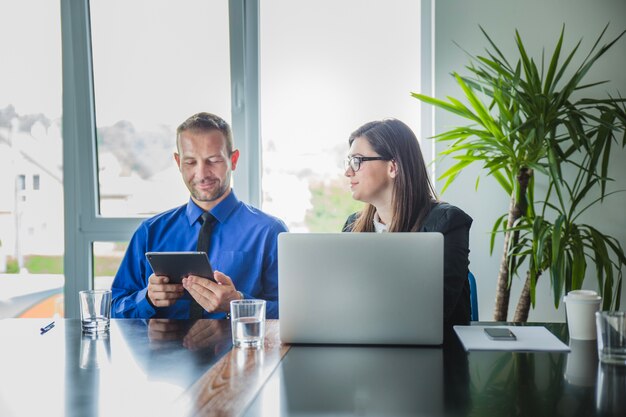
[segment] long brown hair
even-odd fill
[[[397,175],[394,181],[392,196],[392,207],[393,215],[391,223],[388,227],[388,232],[414,232],[419,230],[433,203],[437,201],[436,193],[429,179],[427,170],[417,138],[410,128],[404,123],[396,119],[384,119],[386,120],[369,122],[359,128],[350,135],[349,140],[350,147],[356,138],[362,137],[366,139],[372,148],[378,155],[393,160],[397,165]],[[373,219],[377,208],[368,203],[354,222],[352,228],[353,232],[374,232]]]

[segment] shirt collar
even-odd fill
[[[220,223],[224,222],[240,203],[240,200],[237,198],[233,189],[232,188],[227,197],[209,211]],[[186,208],[186,215],[190,225],[191,225],[198,221],[204,211],[204,210],[195,203],[191,197],[190,198]]]
[[[388,225],[384,224],[380,221],[380,218],[377,212],[376,212],[373,219],[374,228],[376,233],[388,232]]]

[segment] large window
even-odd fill
[[[127,242],[142,218],[187,202],[188,195],[173,161],[176,126],[193,113],[209,110],[232,123],[236,146],[243,151],[234,179],[239,197],[246,202],[261,203],[263,209],[285,220],[293,231],[339,231],[347,215],[362,207],[350,197],[342,166],[349,134],[364,122],[395,116],[419,131],[419,105],[409,94],[420,90],[420,8],[424,2],[409,0],[370,1],[208,0],[61,0],[63,25],[64,133],[65,180],[66,262],[66,314],[75,317],[79,311],[74,294],[87,287],[108,287],[125,244],[108,242]],[[48,181],[43,173],[20,172],[26,188],[36,183],[41,192]]]
[[[180,1],[160,0],[91,0],[90,5],[96,117],[99,184],[99,208],[101,216],[118,217],[153,214],[186,203],[188,195],[173,158],[176,127],[189,116],[200,111],[213,112],[230,122],[230,71],[228,1],[184,0]]]
[[[62,288],[64,284],[63,265],[64,232],[63,225],[63,171],[61,128],[61,30],[59,2],[45,0],[26,0],[22,1],[0,2],[0,34],[2,55],[0,69],[0,317],[49,317],[63,314]]]
[[[391,117],[403,120],[419,135],[419,107],[417,101],[410,97],[410,91],[420,91],[420,2],[409,0],[372,1],[350,0],[318,0],[312,1],[262,0],[260,13],[261,119],[263,147],[263,208],[285,220],[292,231],[340,231],[347,215],[360,208],[360,204],[352,200],[343,169],[343,160],[347,153],[349,134],[365,122]]]

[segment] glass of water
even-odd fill
[[[111,290],[86,290],[79,292],[80,305],[81,323],[83,332],[90,334],[108,332],[110,324],[111,300]]]
[[[266,300],[246,299],[244,300],[234,300],[230,302],[231,314],[231,320],[233,344],[235,347],[254,348],[260,348],[263,346],[265,331],[265,320]]]
[[[607,311],[595,312],[597,325],[597,337],[598,355],[601,362],[611,364],[626,366],[626,312],[622,311],[611,312]]]

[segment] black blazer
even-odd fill
[[[448,329],[457,324],[468,324],[470,320],[470,290],[468,278],[469,268],[469,232],[473,219],[460,209],[447,203],[433,203],[430,210],[419,232],[441,232],[444,237],[444,329]],[[342,231],[351,232],[353,224],[359,213],[354,213],[347,219]]]

